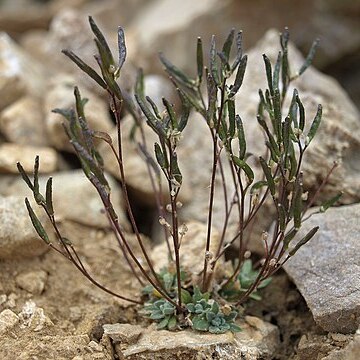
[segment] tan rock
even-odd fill
[[[102,326],[104,330],[104,335],[109,337],[112,341],[117,342],[128,345],[130,344],[134,344],[144,332],[144,328],[139,325],[123,324],[106,324]]]
[[[42,146],[47,146],[48,144],[46,132],[45,128],[44,115],[42,111],[42,107],[38,99],[29,96],[25,96],[4,109],[0,115],[0,130],[8,141],[23,145]]]
[[[63,128],[62,123],[67,121],[61,115],[50,112],[55,108],[66,109],[75,106],[75,100],[73,92],[76,82],[72,76],[62,74],[52,80],[49,90],[45,96],[44,111],[46,115],[46,126],[49,137],[49,140],[54,147],[60,150],[73,151],[72,147],[66,134]],[[110,119],[108,110],[108,106],[104,101],[100,100],[97,96],[83,88],[80,88],[81,96],[89,100],[85,108],[85,113],[90,129],[108,132],[113,128],[113,124]]]
[[[37,155],[40,157],[40,164],[39,173],[47,173],[55,171],[57,168],[57,160],[58,160],[56,151],[51,148],[47,147],[38,147],[21,145],[9,143],[3,143],[0,147],[0,173],[18,174],[16,163],[20,161],[25,171],[31,173],[33,172],[34,164],[34,160]]]
[[[83,224],[96,227],[108,227],[109,225],[107,218],[102,212],[103,206],[100,198],[96,190],[85,176],[81,170],[71,170],[52,174],[53,178],[53,202],[56,216],[58,220],[71,220]],[[4,178],[4,187],[0,186],[0,194],[5,196],[16,195],[24,197],[31,197],[30,190],[20,177],[21,176]],[[129,227],[125,213],[121,190],[115,180],[109,174],[107,178],[112,190],[111,198],[113,205],[119,217],[119,222],[125,229]],[[40,176],[39,181],[41,191],[44,193],[47,180],[49,176]]]
[[[0,216],[1,220],[0,233],[0,259],[18,259],[24,257],[32,257],[37,256],[45,252],[48,248],[38,236],[35,231],[32,225],[22,196],[11,196],[7,197],[0,197]],[[39,212],[38,216],[47,229],[48,229],[45,217]]]
[[[0,314],[0,334],[2,334],[4,333],[15,326],[19,321],[19,317],[12,311],[8,309],[4,309]]]
[[[9,105],[21,96],[25,94],[31,94],[35,96],[41,97],[45,90],[44,74],[44,70],[41,65],[22,50],[7,34],[2,32],[0,35],[0,110]]]
[[[214,334],[197,332],[190,330],[185,330],[176,332],[172,332],[165,330],[154,330],[153,326],[144,329],[137,341],[128,344],[121,341],[125,329],[123,324],[112,325],[112,330],[118,329],[119,338],[114,330],[111,334],[104,333],[104,338],[109,337],[115,341],[115,348],[119,357],[127,360],[144,359],[180,359],[178,360],[213,359],[215,355],[216,358],[233,360],[243,358],[251,360],[262,359],[272,359],[279,344],[279,335],[278,330],[275,326],[258,319],[257,320],[249,316],[244,323],[239,324],[242,328],[242,332],[234,334],[230,332],[223,334]],[[136,335],[140,332],[139,328],[135,326]]]
[[[183,237],[181,237],[180,257],[181,269],[194,278],[195,283],[198,279],[199,275],[203,269],[207,234],[207,227],[204,223],[193,221],[186,222],[186,228],[188,229]],[[164,242],[154,247],[152,253],[152,260],[155,265],[155,269],[158,273],[163,267],[167,267],[169,263],[168,258],[168,251],[167,244]],[[220,242],[220,234],[216,229],[212,231],[210,247],[210,256],[214,258]],[[218,267],[224,264],[224,259],[222,257],[218,263]],[[170,239],[170,246],[173,252],[173,244],[172,239]]]
[[[48,276],[47,272],[46,272],[42,270],[39,270],[35,271],[25,272],[18,275],[15,279],[16,284],[21,288],[32,294],[37,295],[41,294],[44,291],[46,283]]]

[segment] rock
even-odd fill
[[[12,311],[8,309],[4,309],[0,314],[0,334],[2,334],[4,333],[15,326],[19,321],[19,317]]]
[[[34,160],[37,155],[40,157],[40,164],[39,173],[47,173],[55,171],[57,168],[57,162],[58,160],[56,151],[48,147],[42,147],[28,146],[9,143],[4,143],[0,145],[0,173],[18,174],[16,163],[20,162],[26,172],[32,173],[34,166]]]
[[[36,305],[32,300],[26,302],[19,314],[19,318],[21,322],[21,328],[28,328],[36,332],[40,331],[47,327],[52,327],[54,325],[49,317],[45,315],[44,310]]]
[[[315,320],[324,330],[332,332],[347,333],[355,331],[360,326],[360,277],[358,265],[360,261],[359,243],[357,235],[360,230],[358,220],[360,213],[360,204],[329,209],[327,213],[313,216],[303,225],[299,238],[313,227],[320,224],[320,229],[313,239],[299,250],[295,256],[285,265],[285,270],[293,280],[309,306]]]
[[[39,97],[45,92],[44,71],[41,65],[22,50],[6,33],[2,32],[0,34],[0,110],[7,106],[25,94],[31,94]]]
[[[47,272],[42,270],[37,270],[39,271],[34,271],[26,272],[19,274],[15,279],[16,284],[21,288],[32,294],[37,295],[39,295],[44,291],[46,283],[48,276]]]
[[[329,355],[323,358],[322,360],[357,360],[359,356],[360,352],[360,334],[356,334],[353,340],[344,348],[340,350],[336,350],[332,351]]]
[[[0,130],[9,142],[13,142],[21,145],[42,146],[48,146],[47,136],[45,128],[44,116],[40,103],[37,99],[30,96],[25,96],[4,109],[0,115]]]
[[[206,244],[207,228],[206,224],[194,221],[189,221],[186,225],[187,230],[181,241],[180,261],[182,269],[188,274],[193,277],[193,284],[199,281],[199,275],[203,269]],[[168,250],[166,242],[164,242],[153,248],[151,257],[153,261],[156,271],[159,272],[162,268],[167,266],[169,262],[168,257]],[[210,252],[212,257],[216,257],[216,252],[218,248],[220,240],[220,234],[215,229],[211,234]],[[218,267],[224,265],[224,259],[220,258],[214,271],[216,277]],[[170,241],[170,247],[173,252],[173,243],[171,238]]]
[[[298,89],[300,97],[305,107],[308,125],[310,125],[316,112],[317,104],[323,104],[323,119],[318,132],[306,153],[303,166],[304,176],[304,188],[314,192],[325,177],[335,160],[341,159],[341,167],[332,174],[328,185],[324,188],[323,197],[327,199],[342,190],[344,194],[341,203],[351,203],[359,200],[360,196],[357,189],[360,185],[358,174],[359,168],[356,154],[360,151],[360,115],[356,108],[344,91],[335,80],[323,74],[311,67],[297,80],[293,82],[288,91],[287,101],[285,102],[284,109],[288,109],[294,87]],[[245,75],[243,85],[236,97],[237,105],[237,110],[242,117],[247,135],[249,152],[261,155],[265,149],[263,142],[258,139],[263,137],[260,127],[255,120],[257,109],[259,88],[266,89],[266,76],[263,63],[262,54],[266,53],[274,64],[279,48],[279,36],[277,31],[269,30],[261,41],[248,53],[248,64]],[[304,60],[300,53],[290,44],[289,51],[289,61],[293,74],[300,67]]]
[[[272,359],[279,344],[279,338],[278,329],[273,325],[266,323],[259,319],[255,320],[251,317],[248,317],[245,323],[241,324],[243,331],[236,334],[229,332],[222,334],[201,333],[190,330],[185,330],[177,332],[172,332],[165,330],[154,330],[152,326],[146,329],[144,327],[139,339],[128,343],[121,341],[126,334],[133,331],[127,329],[123,324],[112,325],[108,335],[105,329],[104,337],[110,337],[115,344],[115,348],[117,353],[120,358],[128,360],[137,359],[182,359],[186,360],[224,358],[231,360],[234,359],[245,358],[250,360],[255,359]],[[141,331],[140,328],[136,326],[134,332],[137,337]]]
[[[109,337],[112,341],[126,345],[130,345],[135,343],[144,332],[144,328],[139,325],[123,324],[107,324],[103,325],[104,335]]]
[[[99,227],[108,227],[109,225],[107,218],[102,212],[103,206],[100,198],[96,190],[85,176],[81,170],[71,170],[52,174],[53,178],[53,201],[55,213],[58,220],[69,220],[90,226]],[[4,187],[0,186],[0,194],[7,196],[15,194],[24,197],[30,195],[30,191],[19,175],[17,178],[12,177],[4,178]],[[119,222],[124,228],[128,228],[128,221],[125,214],[121,190],[116,182],[109,174],[107,178],[112,190],[112,203],[119,217]],[[41,191],[45,192],[46,182],[49,176],[39,176],[39,182]]]
[[[19,196],[11,196],[7,197],[0,197],[0,217],[2,224],[0,228],[0,258],[4,260],[7,259],[17,259],[25,257],[32,257],[40,255],[45,252],[48,248],[37,235],[31,223],[27,210],[25,206],[23,197]],[[47,230],[47,222],[44,216],[39,213],[38,215]]]
[[[65,120],[63,116],[51,112],[54,108],[65,109],[75,106],[74,89],[76,82],[73,77],[63,74],[54,78],[45,97],[44,112],[46,115],[46,126],[49,137],[49,140],[53,146],[59,150],[74,151],[65,132],[62,125]],[[83,98],[87,98],[89,100],[85,108],[85,113],[90,129],[108,132],[113,128],[113,124],[110,119],[109,114],[108,107],[106,103],[98,98],[93,93],[81,88],[80,91]]]

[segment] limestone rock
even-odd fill
[[[83,224],[96,227],[108,227],[109,225],[107,218],[102,212],[103,206],[100,198],[96,190],[85,176],[81,170],[72,170],[53,174],[53,201],[55,213],[58,220],[71,220]],[[19,196],[29,196],[29,189],[19,176],[15,178],[13,177],[4,178],[4,187],[0,186],[0,195],[9,196],[15,194]],[[119,223],[126,228],[128,228],[128,222],[125,216],[121,190],[116,182],[109,174],[107,178],[112,191],[111,199],[114,207],[119,217]],[[39,182],[41,191],[45,191],[46,182],[49,176],[39,176]]]
[[[40,164],[39,173],[47,173],[55,171],[57,168],[57,163],[58,159],[56,151],[54,149],[47,147],[40,147],[20,145],[11,143],[3,143],[0,147],[0,173],[18,174],[16,163],[20,162],[26,172],[32,173],[34,166],[34,159],[38,154],[40,158]]]
[[[37,256],[45,252],[48,248],[37,235],[32,225],[22,196],[11,196],[7,197],[0,197],[0,217],[1,221],[0,232],[0,259],[18,259],[24,257],[32,257]],[[39,213],[38,215],[43,224],[47,224],[45,217]]]
[[[0,334],[2,334],[16,325],[19,321],[19,317],[12,311],[8,309],[4,309],[0,314]]]
[[[333,161],[341,159],[341,167],[331,175],[329,184],[325,187],[323,198],[329,198],[341,190],[345,191],[341,201],[346,204],[359,200],[359,192],[360,180],[358,176],[359,167],[356,154],[360,151],[360,115],[353,103],[335,80],[311,67],[289,88],[287,100],[284,105],[284,110],[288,108],[294,86],[298,90],[306,111],[307,124],[310,125],[315,114],[318,103],[323,105],[323,120],[316,136],[306,153],[303,166],[304,176],[304,188],[314,191],[324,178],[333,164]],[[248,64],[245,75],[243,85],[236,97],[238,106],[237,110],[243,120],[247,136],[249,151],[260,155],[264,153],[264,146],[261,140],[263,136],[260,128],[256,121],[256,116],[258,100],[258,88],[266,88],[266,76],[263,63],[262,54],[265,53],[274,63],[279,49],[279,36],[277,31],[269,30],[264,37],[248,54]],[[289,61],[293,74],[299,69],[304,60],[303,56],[290,44],[289,53]]]
[[[199,275],[203,269],[204,263],[203,264],[205,250],[206,246],[207,228],[206,224],[194,221],[189,221],[186,225],[187,230],[181,241],[180,261],[182,269],[187,273],[193,275],[195,283],[198,279]],[[155,270],[158,272],[164,267],[168,266],[168,250],[166,242],[164,242],[153,248],[152,255],[153,262],[155,265]],[[210,252],[214,258],[220,242],[220,233],[214,229],[211,235]],[[215,269],[215,273],[219,266],[223,266],[224,261],[223,257],[218,261],[218,265]],[[173,243],[171,238],[170,241],[170,247],[173,251]]]
[[[0,130],[8,141],[23,145],[42,146],[47,146],[48,144],[45,128],[44,115],[40,103],[37,99],[30,96],[25,96],[4,109],[0,115]]]
[[[46,126],[49,137],[49,140],[53,146],[59,150],[73,151],[72,147],[62,125],[65,120],[63,116],[51,112],[54,108],[64,109],[76,106],[73,91],[76,82],[73,77],[63,74],[54,78],[47,93],[45,98],[44,111],[46,115]],[[107,104],[92,93],[84,89],[80,88],[81,96],[89,100],[85,108],[85,113],[90,129],[97,130],[108,132],[114,127],[110,119]]]
[[[0,35],[0,110],[7,106],[24,94],[32,94],[36,96],[40,96],[43,94],[45,85],[44,80],[44,71],[40,64],[39,64],[21,49],[19,47],[6,33],[2,32]]]
[[[28,328],[36,332],[40,331],[46,328],[51,327],[54,325],[49,317],[44,313],[44,309],[37,306],[32,300],[26,302],[19,314],[19,318],[21,322],[21,328]]]
[[[251,360],[272,358],[279,344],[279,337],[278,330],[275,326],[252,317],[247,317],[244,323],[240,324],[243,330],[242,332],[235,334],[228,332],[224,334],[215,334],[196,332],[191,330],[187,330],[176,332],[172,332],[165,330],[156,330],[151,326],[143,331],[138,339],[127,343],[122,341],[128,325],[118,324],[111,326],[109,335],[105,325],[104,337],[110,337],[115,343],[115,348],[119,357],[127,360],[144,359],[182,359],[186,360],[222,358],[231,360],[234,359],[245,358]],[[134,331],[137,337],[140,332],[139,327],[135,326]],[[117,328],[118,334],[115,331]]]
[[[40,270],[34,270],[36,271],[25,272],[18,275],[15,280],[16,284],[21,288],[32,294],[37,295],[41,294],[44,291],[48,275],[46,271]]]
[[[303,224],[299,238],[316,225],[320,225],[320,229],[313,239],[299,250],[296,254],[285,266],[286,271],[294,281],[309,306],[315,320],[324,330],[334,332],[347,333],[355,331],[360,326],[360,277],[359,270],[360,254],[358,241],[360,205],[352,205],[329,209],[325,214],[315,215]]]
[[[130,344],[134,344],[144,332],[144,328],[139,325],[123,324],[107,324],[103,325],[104,335],[109,337],[112,341],[127,345]]]

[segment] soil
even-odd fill
[[[24,330],[24,326],[17,326],[0,338],[0,356],[3,350],[8,355],[9,346],[23,343],[24,337],[35,342],[37,337],[44,343],[44,336],[49,335],[48,341],[54,341],[53,337],[76,336],[88,335],[87,341],[100,341],[103,333],[102,325],[106,323],[121,323],[140,324],[145,322],[138,314],[135,306],[106,294],[89,283],[68,261],[51,250],[40,257],[18,261],[5,261],[0,263],[0,312],[7,308],[18,314],[30,298],[54,324],[37,330]],[[262,291],[262,301],[249,301],[245,306],[244,313],[257,316],[278,326],[280,331],[281,345],[275,359],[312,359],[304,356],[298,350],[298,345],[301,338],[315,338],[319,344],[316,351],[337,349],[347,344],[351,336],[346,337],[346,341],[340,344],[319,328],[314,322],[304,300],[284,272],[281,271],[275,275],[271,285]],[[94,229],[70,222],[61,224],[62,232],[75,240],[76,247],[84,262],[101,283],[122,294],[134,298],[138,296],[136,286],[123,261],[112,235],[102,230]],[[48,274],[44,290],[41,294],[32,294],[18,286],[16,279],[18,274],[43,270]],[[32,358],[43,359],[43,352]],[[320,344],[327,343],[325,348]],[[110,351],[109,359],[113,358]]]

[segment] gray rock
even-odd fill
[[[325,188],[323,194],[323,198],[329,198],[341,190],[345,192],[341,202],[350,203],[360,200],[360,195],[357,190],[360,185],[360,179],[358,175],[359,167],[357,155],[360,149],[360,116],[355,106],[341,87],[334,79],[310,67],[300,78],[293,82],[288,91],[287,101],[283,105],[286,113],[295,86],[298,90],[306,111],[307,123],[310,126],[318,104],[323,104],[323,119],[318,132],[306,153],[303,166],[304,176],[304,186],[307,190],[314,191],[322,181],[333,164],[333,161],[341,159],[341,167],[333,173],[329,183]],[[264,52],[274,64],[279,50],[279,33],[274,30],[269,30],[265,35],[248,54],[248,64],[245,75],[243,85],[236,97],[238,107],[237,111],[242,117],[247,135],[249,151],[260,155],[264,153],[264,142],[258,140],[263,138],[261,129],[256,120],[259,88],[266,89],[266,76],[262,56]],[[304,58],[294,46],[290,43],[289,52],[289,61],[293,75],[303,63]]]
[[[35,271],[25,272],[16,276],[15,281],[18,286],[23,289],[30,293],[35,295],[39,295],[44,291],[48,275],[44,270],[39,270]]]
[[[0,259],[18,259],[24,257],[32,257],[40,255],[45,252],[48,248],[39,238],[32,226],[27,210],[24,203],[24,198],[21,196],[0,197],[0,217],[1,221],[0,232]],[[45,217],[39,213],[38,215],[43,224],[45,224],[45,228],[49,229],[46,225],[47,223]]]
[[[20,161],[25,171],[30,173],[33,172],[34,164],[34,159],[38,154],[40,158],[40,164],[39,173],[45,173],[54,172],[57,168],[58,155],[54,149],[47,147],[40,147],[21,145],[10,143],[4,143],[0,145],[0,173],[14,174],[18,174],[16,163]]]
[[[63,74],[53,78],[45,98],[44,109],[46,126],[49,137],[49,140],[53,146],[59,150],[74,151],[65,132],[62,125],[65,120],[61,115],[50,112],[56,108],[62,109],[70,108],[75,106],[74,89],[76,82],[73,77]],[[106,102],[101,100],[94,94],[80,87],[81,96],[89,100],[85,108],[85,113],[90,129],[108,132],[113,128],[113,123],[111,122]]]
[[[58,220],[71,220],[83,224],[96,227],[108,227],[109,225],[106,215],[102,213],[103,206],[96,190],[85,176],[81,170],[73,170],[71,171],[66,171],[53,174],[53,201],[55,213]],[[4,178],[4,186],[0,186],[0,195],[9,196],[14,194],[24,197],[32,197],[29,189],[19,176]],[[107,178],[112,190],[111,196],[113,205],[119,217],[119,223],[126,228],[128,228],[128,222],[124,211],[124,207],[121,190],[116,182],[109,174]],[[41,191],[45,192],[45,186],[48,176],[40,176],[39,181]]]
[[[217,334],[203,333],[187,330],[176,332],[172,332],[164,330],[156,330],[151,326],[141,332],[137,325],[133,330],[128,330],[129,325],[120,324],[112,325],[110,330],[105,326],[104,338],[109,337],[115,341],[115,348],[117,353],[120,358],[128,360],[143,359],[163,360],[172,359],[187,360],[220,358],[229,360],[243,358],[251,360],[262,359],[272,359],[279,344],[279,335],[278,330],[275,326],[253,317],[246,317],[245,322],[240,324],[243,331],[235,334],[228,332],[224,334]],[[134,332],[138,340],[132,338],[131,342],[122,342],[123,337],[126,336],[125,331],[128,333]]]
[[[25,94],[31,94],[35,96],[40,96],[43,94],[45,85],[44,78],[44,70],[41,65],[27,54],[5,33],[1,31],[0,36],[0,110],[9,105],[21,96]]]
[[[360,228],[358,220],[360,215],[360,204],[329,209],[327,213],[313,216],[303,225],[299,238],[316,225],[320,225],[320,229],[313,239],[299,250],[293,258],[285,265],[285,269],[297,286],[309,306],[315,320],[324,330],[333,332],[346,333],[355,331],[360,326],[360,275],[359,271],[360,257],[358,235]]]
[[[5,136],[8,141],[23,145],[42,146],[47,146],[48,144],[47,136],[45,126],[44,116],[41,104],[37,99],[30,96],[25,96],[4,109],[0,114],[0,132]]]

